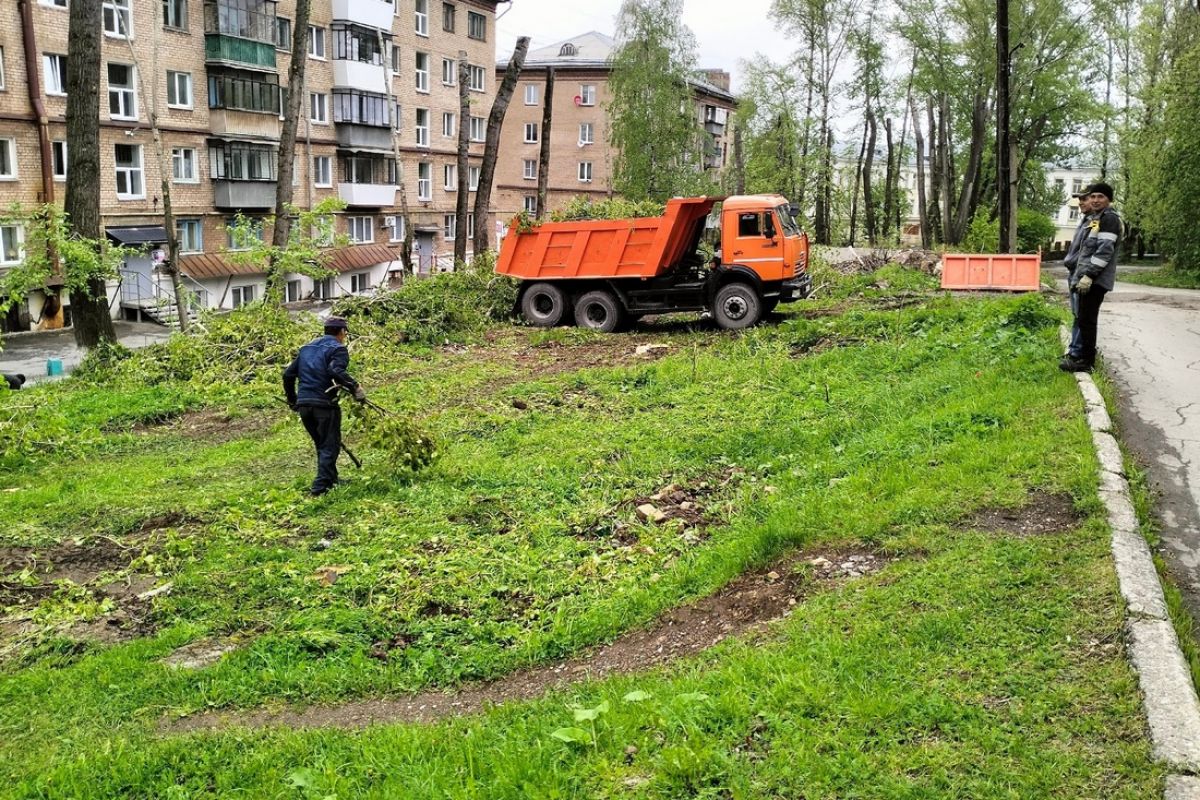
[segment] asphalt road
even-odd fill
[[[68,329],[54,331],[5,334],[0,340],[0,373],[25,374],[29,383],[47,380],[47,360],[51,358],[61,359],[65,372],[70,372],[82,359],[86,352],[75,346],[73,330]],[[168,339],[171,330],[156,324],[115,321],[114,326],[119,342],[129,348],[135,349]]]
[[[1190,612],[1200,626],[1200,291],[1160,288],[1120,282],[1106,298],[1100,313],[1098,345],[1106,368],[1118,389],[1121,438],[1146,466],[1154,489],[1161,494],[1155,506],[1161,522],[1161,550],[1175,584],[1181,589]]]

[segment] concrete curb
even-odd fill
[[[1112,534],[1112,551],[1121,591],[1128,608],[1126,627],[1128,652],[1138,675],[1155,757],[1179,772],[1200,773],[1200,700],[1168,614],[1164,593],[1147,542],[1141,534],[1126,478],[1119,444],[1112,434],[1112,423],[1102,396],[1088,373],[1074,374],[1085,403],[1085,410],[1101,471],[1099,493],[1105,505]],[[1200,779],[1172,774],[1167,781],[1165,800],[1200,800]]]

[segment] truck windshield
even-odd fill
[[[781,228],[786,236],[797,236],[801,235],[801,230],[791,215],[789,206],[786,203],[775,208],[775,211],[781,223]]]

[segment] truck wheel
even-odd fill
[[[763,314],[763,305],[761,299],[752,287],[744,283],[730,283],[719,290],[713,304],[713,316],[719,327],[729,330],[740,330],[756,324]]]
[[[567,309],[567,300],[561,289],[553,284],[539,281],[530,286],[521,297],[521,313],[532,326],[550,328],[559,325],[562,321]]]
[[[618,301],[610,292],[602,290],[594,290],[586,293],[579,298],[575,305],[576,324],[580,327],[609,333],[618,329],[623,321],[623,311]]]

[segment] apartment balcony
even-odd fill
[[[725,132],[726,124],[722,122],[718,122],[714,120],[709,120],[705,122],[704,128],[707,132],[716,136],[720,136]]]
[[[339,148],[350,150],[361,150],[385,152],[391,152],[393,148],[391,130],[385,127],[339,122],[335,126]]]
[[[267,210],[274,208],[276,197],[276,182],[259,180],[222,180],[214,179],[212,182],[214,190],[214,207],[224,209]]]
[[[351,22],[390,32],[395,18],[395,8],[392,3],[381,0],[333,0],[333,19]]]
[[[205,58],[208,63],[229,64],[261,69],[276,70],[275,46],[276,24],[275,3],[267,0],[215,0],[204,4]]]
[[[385,73],[384,64],[350,59],[340,59],[336,58],[332,61],[333,71],[333,84],[335,88],[356,89],[379,92],[383,91],[390,86],[391,77],[390,73]]]
[[[389,208],[395,206],[395,198],[398,187],[393,184],[378,184],[342,182],[338,184],[338,191],[340,199],[349,207],[378,208]]]
[[[234,109],[209,109],[210,131],[217,136],[235,136],[241,138],[278,141],[281,134],[281,123],[278,114]]]

